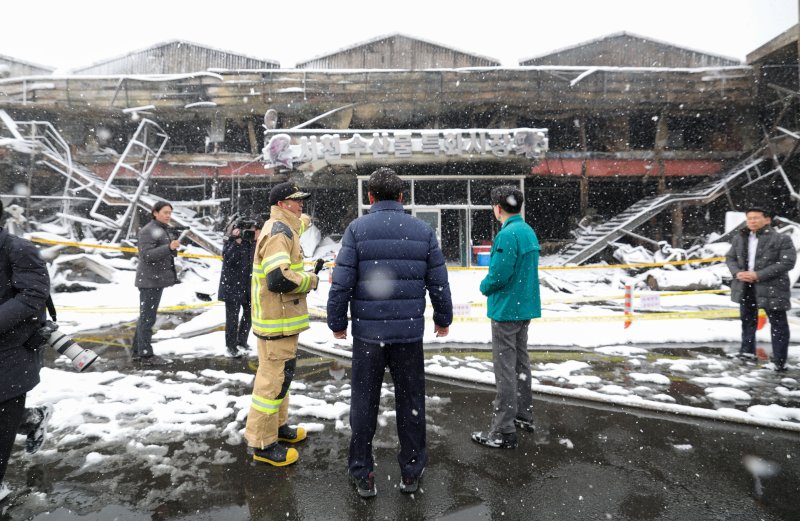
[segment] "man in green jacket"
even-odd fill
[[[531,319],[541,317],[541,306],[538,269],[540,245],[532,228],[525,222],[520,214],[524,201],[522,192],[514,186],[499,186],[491,191],[491,201],[496,219],[501,222],[502,226],[493,243],[488,274],[480,284],[481,293],[488,297],[488,316],[491,320],[493,361],[497,392],[494,402],[494,417],[489,433],[473,432],[472,440],[484,446],[496,448],[517,448],[516,427],[528,432],[533,432],[533,426],[530,361],[527,350],[528,327]]]

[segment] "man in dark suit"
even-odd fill
[[[789,328],[786,311],[791,308],[789,271],[794,268],[796,260],[796,249],[791,238],[775,231],[771,226],[772,214],[762,207],[751,207],[746,210],[746,227],[732,239],[731,247],[726,256],[726,262],[732,274],[731,300],[740,304],[742,328],[742,341],[738,357],[746,361],[755,359],[755,337],[757,326],[758,308],[764,309],[770,322],[774,369],[779,372],[785,372],[789,340]]]

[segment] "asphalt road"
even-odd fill
[[[200,437],[196,448],[169,446],[174,459],[193,457],[188,467],[203,490],[171,500],[153,492],[175,486],[166,475],[157,476],[137,459],[106,472],[80,473],[65,460],[56,465],[12,464],[7,479],[21,493],[0,509],[0,520],[221,520],[437,519],[480,520],[484,519],[743,520],[800,520],[800,434],[783,432],[538,396],[534,397],[536,434],[521,433],[518,450],[487,449],[471,442],[468,433],[488,427],[492,391],[429,380],[426,394],[439,397],[427,406],[430,461],[419,492],[409,497],[397,488],[400,476],[395,457],[397,439],[392,418],[376,435],[378,497],[367,501],[358,497],[346,476],[348,430],[336,430],[331,420],[299,446],[301,461],[284,469],[250,466],[243,447],[231,447],[221,439]],[[330,359],[307,358],[299,369],[298,380],[319,385],[335,381]],[[220,360],[202,359],[175,365],[174,370],[222,369]],[[235,460],[222,465],[210,463],[217,448],[231,451]],[[230,371],[246,371],[245,362],[225,361]],[[394,406],[388,397],[383,406]],[[14,458],[22,457],[18,446]]]

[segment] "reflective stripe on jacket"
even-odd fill
[[[255,334],[261,337],[291,336],[309,328],[309,320],[306,298],[307,293],[318,286],[318,278],[314,273],[304,271],[303,254],[300,244],[300,235],[310,221],[308,216],[303,215],[301,219],[289,212],[277,206],[272,206],[270,218],[264,225],[255,250],[251,289],[252,301],[252,327]]]

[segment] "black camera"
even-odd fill
[[[256,221],[247,219],[239,219],[234,225],[233,229],[239,229],[240,233],[239,237],[243,240],[248,241],[255,241],[255,233]]]

